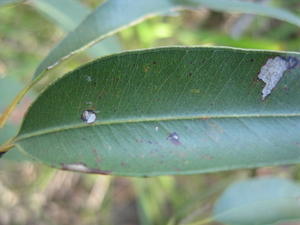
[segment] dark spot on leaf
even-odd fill
[[[179,172],[183,169],[176,167],[178,168],[175,168],[176,171]]]
[[[172,144],[177,145],[181,145],[180,139],[179,135],[175,132],[174,132],[170,134],[169,134],[167,138],[167,140],[169,140]]]
[[[113,172],[111,171],[102,170],[96,169],[92,169],[90,168],[88,172],[88,173],[97,174],[105,175],[109,175]]]
[[[93,152],[95,157],[96,162],[99,164],[101,163],[101,158],[97,150],[98,149],[92,149]]]
[[[128,163],[125,162],[121,162],[121,166],[124,167],[128,167]]]
[[[192,75],[191,71],[190,73],[189,71],[188,76],[191,77]]]
[[[0,152],[0,159],[5,153],[7,152]]]
[[[253,78],[253,83],[256,83],[261,82],[260,78],[259,80],[257,76]]]
[[[250,62],[254,62],[254,59],[252,58],[251,57]]]
[[[153,64],[156,64],[156,61],[153,61]]]

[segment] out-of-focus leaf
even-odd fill
[[[89,8],[82,4],[78,1],[74,0],[34,0],[29,2],[40,11],[52,21],[66,31],[70,31],[74,29],[91,11]],[[88,50],[88,53],[93,57],[97,57],[117,52],[121,51],[121,44],[116,36],[112,36],[95,45]]]
[[[20,152],[17,148],[13,148],[6,153],[1,156],[1,160],[5,160],[22,161],[27,161],[31,160],[28,156]],[[14,136],[17,132],[17,125],[9,123],[5,127],[0,129],[0,145],[2,144],[10,138]]]
[[[282,221],[300,219],[300,206],[299,202],[300,194],[300,186],[292,181],[274,177],[269,177],[265,178],[258,178],[249,180],[241,181],[230,186],[218,200],[214,208],[214,218],[222,223],[234,225],[250,225],[257,224],[261,225],[274,224]]]
[[[300,83],[299,54],[293,53],[275,52],[221,48],[204,48],[174,47],[128,52],[99,59],[72,72],[60,79],[43,92],[29,110],[18,135],[14,141],[16,146],[44,163],[60,168],[95,173],[108,173],[120,175],[145,176],[171,174],[187,174],[273,165],[296,163],[300,162],[299,132],[300,128]],[[276,71],[284,66],[286,71],[282,79],[266,98],[262,101],[262,90],[266,84],[257,78],[262,67],[269,59],[276,59],[278,64],[270,66],[269,70],[278,75]]]
[[[8,4],[12,4],[15,3],[20,2],[23,0],[0,0],[0,7]]]
[[[15,79],[11,77],[7,76],[7,77],[0,79],[0,113],[4,110],[6,106],[10,103],[18,91],[20,91],[22,87],[22,84]],[[0,129],[0,145],[4,144],[7,140],[15,136],[17,132],[18,126],[18,122],[16,121],[10,121],[5,127]],[[3,155],[2,155],[1,159],[20,160],[28,160],[28,157],[23,156],[15,147],[7,153]]]
[[[1,98],[0,103],[0,113],[4,110],[7,105],[12,101],[16,94],[17,93],[22,89],[22,84],[13,78],[7,76],[3,78],[0,78],[0,94]]]
[[[167,0],[163,1],[159,0],[109,0],[101,5],[92,13],[72,32],[67,35],[49,54],[42,62],[36,70],[34,77],[36,77],[45,70],[51,68],[59,63],[59,61],[65,59],[74,54],[91,46],[97,42],[131,25],[133,25],[147,18],[160,14],[165,14],[175,10],[180,10],[197,6],[205,7],[216,10],[231,12],[251,13],[268,16],[279,19],[285,20],[296,25],[300,26],[300,18],[287,11],[270,7],[257,3],[234,0]]]

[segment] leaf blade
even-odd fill
[[[300,120],[299,98],[291,97],[299,94],[299,67],[288,71],[272,94],[262,101],[261,91],[264,85],[262,81],[257,81],[257,74],[269,57],[299,57],[299,54],[291,53],[260,51],[251,51],[227,48],[184,48],[174,47],[122,53],[97,60],[80,68],[65,76],[43,93],[31,108],[26,117],[21,130],[15,141],[18,147],[39,159],[56,167],[83,163],[86,167],[101,171],[111,171],[113,174],[143,176],[171,174],[186,174],[262,166],[295,163],[300,161],[299,155],[298,136]],[[87,124],[79,118],[85,110],[93,110],[97,115],[96,123]],[[43,146],[52,146],[53,152]]]
[[[70,32],[78,26],[83,19],[91,13],[91,10],[87,7],[79,2],[74,0],[58,1],[60,0],[36,0],[30,2],[33,6],[41,12],[53,22],[66,31]],[[93,46],[88,50],[89,55],[93,57],[99,57],[105,55],[110,54],[121,51],[121,44],[116,36],[112,36]]]
[[[276,224],[280,221],[284,221],[300,219],[299,212],[300,209],[297,198],[300,193],[300,186],[291,180],[274,177],[264,177],[262,178],[251,179],[237,182],[228,187],[218,200],[214,208],[214,218],[226,224],[237,224],[244,225],[253,224],[253,218],[255,218],[257,224]]]

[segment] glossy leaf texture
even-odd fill
[[[214,208],[214,218],[220,222],[232,225],[246,225],[261,224],[268,225],[290,220],[300,220],[300,206],[299,202],[300,192],[300,185],[290,180],[276,177],[265,177],[263,178],[259,178],[241,181],[233,184],[226,190],[218,200]]]
[[[32,6],[38,10],[51,21],[56,24],[64,30],[68,32],[76,28],[85,17],[92,11],[88,7],[76,0],[63,0],[65,1],[57,0],[33,0],[29,2]],[[101,42],[91,47],[88,51],[89,55],[93,57],[97,57],[121,51],[121,44],[116,36],[112,36],[107,38]]]
[[[300,163],[300,145],[299,141],[300,121],[300,81],[299,54],[295,53],[274,52],[223,48],[199,47],[171,47],[128,52],[105,57],[88,64],[66,75],[45,90],[33,104],[26,116],[21,129],[15,140],[16,147],[53,167],[91,172],[133,176],[146,176],[170,174],[186,174],[283,164]],[[284,61],[293,59],[293,66],[289,68],[269,96],[262,100],[262,90],[265,85],[263,81],[258,80],[258,74],[267,60],[279,57]],[[92,114],[96,114],[96,122],[94,119]]]
[[[250,13],[268,16],[275,18],[284,20],[294,24],[300,26],[300,18],[285,10],[266,6],[258,3],[235,0],[163,0],[165,1],[157,0],[110,0],[105,2],[101,5],[92,13],[74,30],[67,35],[48,55],[40,64],[35,72],[34,77],[39,76],[42,72],[55,66],[62,60],[67,58],[74,54],[87,48],[109,36],[127,27],[135,24],[147,18],[163,14],[167,14],[173,11],[187,9],[194,9],[198,7],[206,7],[214,10],[230,12]]]

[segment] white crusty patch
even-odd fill
[[[262,99],[263,99],[270,94],[272,90],[277,84],[283,75],[286,70],[288,69],[289,65],[287,61],[282,58],[277,56],[278,57],[276,57],[272,59],[268,59],[265,65],[261,68],[258,78],[264,81],[266,85],[265,86],[262,91]]]
[[[84,164],[80,163],[76,163],[72,164],[64,164],[63,163],[62,168],[66,170],[75,171],[87,173],[90,172],[90,169],[85,166]]]
[[[88,124],[94,123],[96,120],[96,113],[94,111],[90,110],[86,110],[82,113],[81,118],[82,120]]]
[[[282,58],[277,56],[278,57],[273,58],[267,60],[266,64],[262,67],[258,76],[258,78],[264,81],[266,85],[265,86],[262,91],[262,98],[263,100],[270,94],[272,90],[277,84],[283,75],[285,71],[289,69],[289,62]]]

